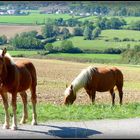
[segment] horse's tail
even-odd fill
[[[117,85],[121,87],[123,87],[124,77],[123,78],[123,74],[118,68],[117,72],[117,76],[118,74],[117,79]]]
[[[116,78],[116,87],[115,85],[114,90],[119,89],[117,88],[122,88],[123,86],[124,79],[123,74],[121,71],[121,69],[120,71],[117,67],[115,72]]]
[[[33,63],[29,62],[30,63],[26,64],[26,66],[30,72],[32,79],[32,85],[36,86],[37,84],[37,76],[35,66],[34,67]]]
[[[37,77],[36,70],[33,64],[31,62],[32,66],[32,74],[31,72],[32,78],[32,83],[35,87],[37,84]]]

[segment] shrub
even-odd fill
[[[113,54],[120,54],[125,50],[118,48],[107,48],[109,49],[105,49],[104,53]]]
[[[140,58],[139,60],[140,56],[140,45],[137,45],[133,47],[135,48],[131,49],[129,46],[122,54],[122,61],[126,63],[140,64]]]
[[[44,47],[46,51],[53,52],[54,48],[53,50],[53,45],[51,43],[47,43]]]
[[[7,37],[5,35],[1,35],[3,36],[0,36],[0,45],[6,44],[7,42]]]
[[[121,41],[130,41],[130,39],[129,38],[125,38]]]
[[[17,35],[19,34],[17,34],[14,38],[10,39],[10,43],[14,48],[23,49],[43,49],[43,45],[40,40],[35,38],[31,36],[27,36],[24,34]]]

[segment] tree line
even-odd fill
[[[111,18],[107,18],[99,16],[95,22],[87,20],[78,22],[74,19],[66,20],[68,21],[66,26],[62,26],[63,20],[64,22],[63,18],[55,19],[48,19],[48,20],[44,26],[42,27],[41,34],[40,33],[39,35],[37,31],[24,32],[20,34],[16,34],[16,36],[12,38],[8,41],[6,37],[7,36],[1,36],[0,39],[0,43],[1,45],[7,43],[11,45],[16,49],[35,49],[40,50],[38,49],[43,49],[49,52],[49,53],[58,52],[83,52],[83,50],[76,48],[77,47],[72,44],[73,43],[65,40],[67,39],[74,36],[83,36],[84,40],[93,40],[95,39],[101,34],[102,30],[109,29],[123,29],[125,25],[126,27],[126,22],[124,19],[120,18],[114,18],[116,17]],[[138,22],[133,22],[133,24],[130,24],[129,27],[131,29],[135,27],[135,31],[140,29],[139,27],[140,27]],[[54,42],[59,40],[61,40],[63,45],[58,46],[60,47],[55,47],[51,44]],[[119,53],[123,51],[112,49],[110,50],[106,50],[106,52],[113,53]],[[114,38],[114,41],[121,41],[117,38]],[[70,31],[69,27],[72,27],[72,31]],[[64,46],[66,46],[66,49],[64,49]],[[129,39],[125,40],[128,41],[128,40]]]

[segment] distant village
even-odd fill
[[[38,10],[40,10],[40,14],[69,14],[75,16],[86,16],[97,15],[100,13],[94,12],[91,13],[87,12],[82,12],[70,10],[71,9],[67,6],[55,5],[51,6],[53,5],[50,6],[42,7]],[[0,15],[27,15],[31,13],[27,10],[37,10],[35,9],[31,9],[28,7],[24,7],[24,9],[22,8],[21,10],[19,7],[13,6],[14,7],[10,6],[2,6],[4,7],[0,7]]]

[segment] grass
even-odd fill
[[[61,59],[66,60],[81,61],[82,63],[82,61],[86,62],[84,61],[89,62],[114,62],[112,63],[117,62],[119,62],[121,59],[121,55],[117,54],[92,54],[94,53],[89,54],[83,53],[85,54],[78,54],[62,53],[58,53],[54,54],[49,54],[43,57],[46,58],[50,58]],[[39,57],[38,52],[38,51],[31,50],[31,51],[22,50],[10,51],[10,50],[8,51],[11,56],[16,57],[33,57],[35,58]]]
[[[131,30],[115,30],[111,29],[113,30],[103,30],[101,36],[105,39],[111,39],[115,37],[117,37],[121,39],[127,38],[132,39],[138,40],[139,42],[140,37],[139,39],[140,33],[139,31]]]
[[[15,50],[13,51],[9,50],[8,52],[11,56],[15,57],[20,56],[28,56],[26,57],[31,56],[38,54],[37,53],[37,51],[32,50],[34,51],[22,50]]]
[[[47,19],[48,18],[52,17],[50,18],[55,19],[56,17],[56,19],[61,17],[65,20],[69,19],[70,17],[71,19],[71,16],[67,14],[40,14],[36,12],[30,14],[29,15],[17,16],[12,16],[6,15],[0,16],[0,23],[4,23],[15,24],[37,24],[35,23],[40,24],[44,24],[44,23]]]
[[[53,121],[78,121],[87,120],[106,119],[114,119],[131,118],[140,117],[140,103],[137,103],[125,104],[121,106],[118,104],[113,107],[112,106],[111,104],[107,104],[83,105],[76,105],[74,104],[70,106],[58,105],[50,104],[38,103],[37,106],[38,123],[39,122],[46,122],[50,120]],[[22,114],[22,104],[20,103],[18,103],[17,108],[17,116],[18,122],[20,121]],[[28,123],[30,123],[32,118],[32,107],[30,103],[28,106],[28,117],[29,115]],[[0,114],[0,118],[1,118],[0,122],[3,123],[4,121],[4,110],[2,106],[1,105]],[[12,116],[12,109],[10,105],[9,111],[11,115],[9,116]]]
[[[79,53],[81,54],[77,54],[63,53],[59,53],[57,54],[49,54],[49,56],[63,57],[66,58],[64,57],[69,58],[73,58],[71,57],[75,58],[90,59],[120,59],[120,55],[114,54],[88,54],[84,53],[84,54]]]
[[[77,61],[96,62],[100,62],[98,61],[103,62],[117,62],[121,61],[121,55],[117,54],[92,54],[94,53],[90,54],[85,54],[87,53],[82,54],[78,54],[62,53],[57,53],[55,54],[48,54],[47,57],[50,58],[60,59],[69,60]]]
[[[140,43],[139,39],[140,33],[139,31],[127,30],[103,30],[101,33],[101,34],[97,39],[93,40],[84,40],[84,38],[79,36],[68,38],[70,39],[67,39],[72,41],[74,46],[85,50],[104,50],[108,48],[126,48],[129,43],[130,45],[130,46],[134,47],[135,45],[139,45]],[[117,37],[121,39],[127,38],[131,39],[135,39],[137,41],[123,41],[119,42],[111,41],[115,36],[116,37]],[[52,44],[56,47],[59,47],[62,41],[57,41]],[[107,39],[111,40],[109,41],[104,41]]]

